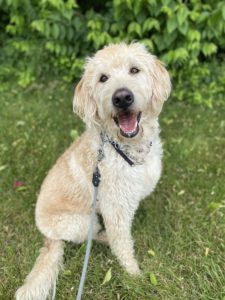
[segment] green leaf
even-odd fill
[[[36,20],[32,22],[31,25],[32,28],[40,32],[40,33],[44,33],[45,31],[45,25],[43,20]]]
[[[157,4],[156,0],[149,0],[147,1],[149,5],[150,4],[152,6],[156,6]]]
[[[184,193],[185,195],[185,191],[184,190],[180,190],[177,194],[179,196],[183,195]]]
[[[62,10],[62,14],[69,22],[72,18],[72,17],[74,14],[73,10]]]
[[[142,43],[151,51],[155,50],[154,49],[154,46],[152,41],[149,39],[142,39],[141,42]]]
[[[217,46],[213,43],[204,43],[202,47],[202,53],[206,56],[211,56],[213,54],[217,52]]]
[[[184,62],[189,58],[189,54],[187,50],[184,48],[179,48],[173,51],[173,58],[174,62]]]
[[[208,256],[210,250],[207,246],[205,249],[205,256]]]
[[[153,36],[152,34],[152,39],[156,45],[159,51],[161,52],[162,50],[166,49],[166,45],[165,42],[163,42],[161,37],[159,35],[155,34]]]
[[[0,168],[0,172],[6,169],[7,167],[7,165],[1,165]]]
[[[189,16],[189,11],[187,7],[185,6],[187,5],[182,4],[181,6],[180,4],[177,15],[178,24],[181,26],[187,18],[188,14]]]
[[[126,0],[126,3],[129,9],[132,10],[132,0]]]
[[[161,46],[164,46],[164,50],[165,48],[168,52],[168,48],[169,49],[171,48],[173,44],[176,40],[178,36],[178,32],[177,30],[173,31],[173,33],[169,34],[165,31],[163,35],[163,36],[164,37],[159,39],[159,44],[161,39]],[[163,43],[162,41],[163,38]]]
[[[91,31],[90,31],[87,36],[87,40],[90,41],[95,41],[97,38],[97,36],[95,32]]]
[[[177,27],[177,21],[175,17],[172,17],[168,19],[167,24],[167,30],[169,34],[173,32]]]
[[[110,281],[112,277],[111,267],[107,272],[101,285],[103,285]]]
[[[200,16],[199,12],[195,11],[191,11],[189,15],[191,20],[195,22],[197,19],[198,21],[199,16]]]
[[[71,270],[67,269],[69,270],[64,270],[63,273],[64,276],[70,276],[72,274]]]
[[[49,41],[45,44],[46,50],[47,48],[50,52],[54,52],[55,46],[53,42]]]
[[[44,25],[44,33],[47,38],[49,38],[50,34],[50,26],[48,22],[45,22]]]
[[[208,206],[208,210],[211,212],[213,212],[221,208],[222,207],[223,207],[221,203],[213,201],[211,202],[210,202]]]
[[[225,3],[222,8],[222,16],[225,21]]]
[[[69,27],[67,31],[67,37],[70,42],[73,38],[74,34],[73,28],[71,27]]]
[[[21,186],[16,189],[18,191],[24,191],[29,189],[29,187],[27,186]]]
[[[158,283],[156,277],[154,273],[150,273],[149,275],[150,279],[150,283],[154,286],[156,286]]]
[[[160,12],[166,14],[170,19],[172,17],[173,13],[170,7],[169,7],[165,5],[164,6],[163,5],[160,11]]]
[[[66,35],[66,30],[64,26],[65,25],[60,25],[59,29],[60,27],[60,32],[59,37],[61,41],[63,41]]]
[[[193,51],[197,51],[199,54],[200,48],[200,43],[198,42],[190,42],[192,43],[188,43],[187,48],[189,50]]]
[[[205,11],[201,13],[198,20],[198,23],[204,22],[210,15],[210,13],[206,11]]]
[[[62,53],[59,53],[63,56],[65,56],[67,52],[67,47],[63,44],[61,47],[60,52]]]
[[[182,24],[184,25],[179,26],[178,28],[180,32],[184,35],[186,35],[188,30],[189,25],[188,21],[186,21]]]
[[[192,29],[190,29],[187,34],[187,37],[189,41],[194,42],[192,41],[197,41],[199,42],[201,38],[201,35],[199,31]]]
[[[61,50],[61,45],[59,44],[55,44],[55,49],[54,47],[55,53],[59,55]]]
[[[169,5],[171,2],[171,0],[161,0],[163,5]]]
[[[83,24],[81,20],[79,19],[81,18],[76,18],[73,20],[73,24],[77,32],[78,31],[82,31],[84,25]],[[98,21],[98,26],[101,30],[101,23],[102,22]]]
[[[177,63],[181,64],[185,62],[186,62],[189,57],[189,53],[188,53],[187,49],[183,48],[179,48],[175,50],[171,50],[164,55],[162,56],[162,60],[167,64]]]
[[[151,249],[149,249],[148,252],[149,256],[155,257],[153,256],[155,256],[155,252]]]
[[[52,27],[52,31],[51,29],[53,37],[56,39],[59,37],[60,31],[59,27],[55,22]]]
[[[119,32],[120,28],[119,24],[117,23],[113,23],[110,28],[110,32],[113,34],[117,34]]]
[[[138,0],[140,1],[135,1],[134,4],[133,10],[135,15],[137,16],[141,11],[142,1]]]
[[[136,33],[140,38],[142,34],[141,30],[141,28],[140,24],[139,24],[136,22],[131,22],[128,27],[128,33]]]
[[[146,19],[143,25],[143,31],[146,32],[152,29],[153,28],[155,28],[158,32],[160,29],[160,25],[159,21],[155,19],[149,19],[151,18],[147,19]]]
[[[79,136],[79,132],[78,134],[77,130],[73,129],[70,131],[70,135],[73,140],[77,139]]]

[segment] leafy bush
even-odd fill
[[[203,104],[210,108],[214,105],[213,104],[217,105],[224,106],[225,80],[224,65],[219,62],[219,61],[214,59],[214,60],[210,62],[206,62],[196,65],[194,68],[190,67],[186,67],[178,72],[175,69],[171,70],[172,80],[174,82],[173,95],[173,99],[180,101],[184,101],[193,104],[198,105]]]
[[[19,84],[25,86],[36,77],[40,77],[49,72],[63,72],[65,79],[72,79],[72,74],[77,74],[76,69],[81,70],[83,62],[82,57],[85,53],[88,46],[84,39],[87,33],[86,22],[83,23],[84,17],[77,9],[77,5],[75,1],[69,0],[65,2],[62,0],[45,0],[41,1],[23,0],[19,1],[15,0],[3,0],[3,4],[1,14],[5,14],[9,16],[8,22],[5,25],[5,36],[3,36],[5,43],[4,52],[1,56],[1,60],[9,62],[5,68],[10,73],[14,74]],[[13,67],[11,73],[9,64],[13,61]],[[69,70],[69,75],[65,75]]]
[[[225,2],[209,0],[206,4],[205,0],[191,0],[187,1],[175,0],[163,0],[159,1],[153,0],[116,0],[110,1],[96,0],[94,4],[89,0],[85,1],[65,0],[0,0],[0,42],[2,46],[0,57],[1,68],[0,73],[0,78],[3,83],[2,88],[6,85],[9,77],[14,79],[20,86],[26,86],[37,78],[41,78],[50,73],[55,74],[68,81],[74,80],[79,76],[82,69],[84,57],[91,54],[106,44],[123,40],[128,41],[138,40],[145,44],[149,50],[155,53],[168,65],[171,70],[176,70],[178,81],[181,76],[177,70],[185,67],[191,69],[200,62],[208,60],[212,57],[221,53],[225,50]],[[204,68],[193,76],[201,76],[205,73]]]
[[[109,28],[108,39],[119,40],[126,40],[130,41],[136,39],[141,41],[152,51],[160,55],[163,61],[167,64],[174,66],[185,64],[195,65],[201,57],[206,58],[225,48],[225,1],[210,1],[206,4],[200,0],[184,1],[164,0],[159,1],[153,0],[146,1],[142,0],[138,1],[134,0],[113,0],[114,19]],[[106,42],[101,35],[102,31],[108,32],[104,25],[97,30],[89,25],[92,35],[92,41],[97,49],[102,38],[102,45]]]

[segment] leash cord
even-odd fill
[[[80,282],[78,292],[76,298],[76,300],[81,300],[82,295],[83,291],[84,284],[86,277],[88,265],[90,254],[92,244],[93,236],[93,228],[95,219],[96,211],[97,196],[98,188],[100,181],[100,175],[98,167],[97,166],[93,174],[92,182],[94,186],[94,194],[93,198],[92,209],[88,234],[86,251],[85,256]]]

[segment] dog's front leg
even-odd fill
[[[112,251],[117,257],[121,264],[127,271],[129,274],[136,275],[140,274],[140,270],[137,261],[134,256],[133,239],[132,241],[131,230],[132,221],[134,213],[129,212],[123,207],[116,205],[110,204],[112,205],[102,208],[102,214],[106,228],[106,232],[109,244]]]

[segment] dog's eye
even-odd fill
[[[102,74],[99,80],[101,82],[105,82],[109,79],[108,78],[107,76],[103,74],[103,76]]]
[[[130,70],[131,75],[132,74],[136,74],[140,72],[140,70],[138,68],[134,67],[133,66]]]

